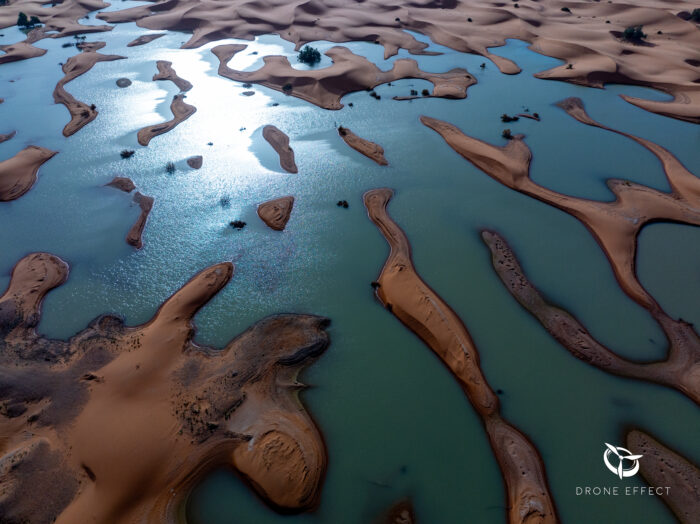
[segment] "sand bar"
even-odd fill
[[[265,125],[262,132],[264,137],[278,154],[280,159],[280,164],[283,169],[290,173],[297,173],[298,169],[295,163],[294,153],[293,149],[289,146],[289,138],[286,134],[276,127],[272,125]]]
[[[9,201],[17,199],[26,193],[36,182],[39,168],[47,161],[53,157],[57,152],[36,146],[29,146],[11,158],[0,162],[0,201]]]

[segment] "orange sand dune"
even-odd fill
[[[47,161],[54,156],[57,152],[36,146],[29,146],[21,151],[11,158],[0,162],[0,201],[9,201],[17,199],[29,191],[36,181],[39,168]]]
[[[113,178],[110,182],[105,185],[113,187],[127,193],[129,193],[135,189],[135,185],[131,179],[124,177],[117,176]]]
[[[516,256],[503,238],[496,233],[488,231],[482,231],[482,238],[491,251],[493,267],[507,289],[525,309],[529,311],[558,342],[564,346],[572,355],[604,371],[625,377],[646,380],[674,388],[685,394],[700,405],[700,339],[689,324],[660,316],[656,318],[668,341],[669,348],[666,360],[648,363],[630,361],[620,357],[595,339],[575,317],[565,310],[546,301],[528,279],[521,267]]]
[[[105,42],[93,42],[82,47],[82,52],[69,58],[62,68],[65,75],[56,85],[53,95],[55,103],[59,103],[65,105],[71,116],[71,121],[63,128],[63,135],[67,137],[75,133],[97,117],[98,111],[91,106],[77,100],[65,90],[65,85],[79,76],[90,70],[96,63],[104,61],[111,61],[126,58],[118,55],[103,55],[96,51],[104,46]]]
[[[294,153],[293,149],[289,146],[289,137],[283,132],[273,125],[265,125],[262,132],[263,137],[267,140],[280,157],[280,164],[283,169],[290,173],[297,173],[298,169],[295,163]]]
[[[373,142],[364,139],[356,135],[348,128],[342,126],[338,128],[338,132],[342,139],[351,147],[362,154],[366,156],[380,165],[388,165],[388,162],[384,156],[384,149],[379,145]]]
[[[700,468],[662,444],[649,435],[639,430],[632,430],[627,435],[627,447],[635,454],[643,454],[643,458],[639,460],[641,474],[650,486],[662,488],[660,492],[662,499],[673,512],[681,524],[695,524],[700,514]]]
[[[163,123],[145,127],[138,131],[137,138],[140,145],[147,146],[154,137],[165,133],[173,129],[179,124],[193,115],[196,111],[196,107],[189,105],[184,102],[185,94],[179,94],[174,96],[170,108],[174,116],[172,120]]]
[[[171,81],[183,92],[189,91],[193,87],[190,82],[179,77],[173,68],[171,62],[161,60],[157,62],[158,73],[152,77],[152,81],[163,80],[167,80]]]
[[[0,134],[0,143],[7,141],[11,139],[16,135],[16,131],[11,131],[10,133],[4,134]]]
[[[7,291],[0,297],[0,354],[4,416],[0,420],[0,514],[11,522],[104,523],[179,522],[189,491],[210,471],[225,466],[233,468],[270,506],[290,513],[313,508],[317,504],[327,459],[321,435],[296,395],[302,385],[296,379],[299,371],[314,361],[328,347],[327,319],[306,315],[277,315],[259,321],[220,350],[195,345],[192,317],[228,283],[234,271],[231,263],[216,264],[200,272],[164,303],[148,323],[128,328],[118,316],[102,315],[69,341],[44,339],[35,332],[44,295],[67,279],[68,266],[56,256],[37,252],[17,262]]]
[[[139,192],[134,193],[133,201],[140,207],[141,212],[137,220],[128,232],[126,239],[127,243],[139,249],[143,247],[142,238],[143,230],[144,230],[148,216],[152,209],[154,201],[153,197],[143,195]]]
[[[383,45],[385,57],[393,56],[401,47],[415,53],[423,53],[426,46],[405,31],[413,31],[427,35],[435,42],[462,52],[475,53],[491,59],[504,73],[515,74],[521,70],[513,62],[489,53],[488,48],[505,44],[506,38],[518,38],[531,43],[534,50],[563,60],[565,64],[537,76],[591,86],[600,86],[607,82],[618,82],[655,87],[671,94],[676,98],[670,103],[645,101],[632,98],[625,99],[648,110],[693,122],[700,122],[700,90],[697,67],[692,64],[700,54],[700,35],[695,24],[675,15],[691,11],[698,5],[688,0],[646,0],[632,3],[584,2],[553,0],[506,2],[499,0],[457,0],[448,2],[391,0],[366,0],[362,2],[340,2],[329,0],[235,0],[226,3],[213,0],[169,0],[122,11],[99,14],[101,19],[114,23],[132,21],[145,28],[191,32],[193,36],[182,47],[198,47],[208,42],[230,37],[251,39],[257,35],[275,33],[299,47],[306,43],[321,40],[336,42],[369,41]],[[643,25],[647,37],[642,44],[629,43],[618,37],[627,26]],[[274,62],[275,69],[293,74],[285,64]],[[319,100],[306,92],[309,101]]]
[[[554,505],[548,489],[543,463],[535,447],[527,438],[501,416],[498,398],[491,389],[481,370],[478,351],[465,326],[455,312],[418,275],[413,265],[409,241],[403,231],[388,215],[386,207],[394,193],[389,189],[375,189],[364,194],[364,202],[370,217],[392,248],[375,286],[377,296],[384,306],[428,345],[452,372],[483,422],[506,485],[509,524],[553,523],[557,520]]]
[[[265,224],[272,229],[280,231],[284,230],[290,217],[294,202],[294,196],[287,196],[267,201],[260,204],[257,209],[258,215]]]
[[[0,49],[4,54],[0,55],[0,64],[23,60],[44,55],[47,50],[36,47],[24,41],[9,45],[1,45]]]
[[[434,84],[433,96],[449,98],[465,98],[468,87],[477,82],[465,69],[454,69],[445,73],[426,73],[420,70],[416,61],[409,59],[397,59],[389,71],[382,71],[375,64],[344,47],[338,46],[329,49],[325,54],[333,60],[333,64],[326,68],[306,70],[298,70],[292,67],[287,58],[282,56],[265,56],[263,67],[256,71],[237,71],[227,67],[228,60],[246,47],[238,44],[215,46],[212,51],[220,61],[218,74],[232,80],[259,84],[305,100],[322,108],[335,110],[343,107],[340,101],[344,95],[353,92],[371,89],[381,84],[406,78],[424,79]]]
[[[149,43],[165,35],[167,33],[158,33],[156,34],[149,34],[140,36],[136,38],[127,44],[127,47],[132,47],[144,45]]]

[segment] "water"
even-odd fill
[[[3,160],[31,143],[61,151],[41,169],[38,184],[23,198],[0,206],[0,289],[7,284],[13,263],[32,250],[52,251],[72,264],[70,281],[47,296],[39,332],[65,339],[103,312],[120,312],[131,325],[150,319],[160,303],[197,271],[215,262],[233,259],[237,268],[232,282],[197,315],[198,342],[220,346],[261,317],[276,312],[310,312],[331,317],[332,347],[302,378],[313,387],[302,395],[326,439],[330,464],[317,513],[285,518],[267,509],[233,473],[213,473],[192,495],[188,509],[189,523],[366,523],[400,497],[412,496],[421,523],[503,522],[505,497],[499,472],[480,422],[444,365],[372,297],[371,286],[388,254],[385,241],[367,218],[360,196],[370,188],[388,186],[397,190],[389,211],[411,238],[417,270],[464,320],[479,347],[484,371],[492,387],[502,389],[503,414],[532,438],[543,457],[559,513],[566,522],[674,521],[662,502],[652,497],[576,498],[575,486],[619,483],[601,464],[603,442],[623,443],[624,430],[631,425],[646,429],[697,463],[700,453],[693,437],[700,429],[697,407],[675,391],[606,374],[575,359],[512,299],[495,275],[478,230],[487,227],[501,232],[513,246],[530,278],[550,300],[571,311],[602,342],[629,359],[652,360],[665,356],[664,336],[647,314],[619,290],[604,256],[584,227],[571,216],[501,186],[462,159],[417,118],[423,114],[450,121],[471,135],[499,144],[504,126],[525,134],[533,153],[533,179],[560,192],[603,200],[612,198],[603,181],[614,175],[664,190],[668,187],[656,158],[631,140],[577,123],[552,104],[568,96],[581,96],[594,119],[666,146],[694,172],[700,171],[696,126],[650,114],[620,100],[618,93],[663,100],[666,96],[648,89],[614,86],[599,91],[531,77],[561,62],[530,52],[521,41],[491,51],[517,61],[524,73],[508,77],[486,60],[431,44],[440,56],[412,56],[405,52],[384,61],[382,47],[366,42],[347,45],[386,70],[397,58],[412,57],[428,72],[466,67],[479,81],[462,101],[427,99],[397,102],[390,97],[431,87],[426,81],[404,80],[377,87],[381,102],[362,92],[345,96],[343,110],[329,112],[254,84],[255,96],[241,96],[246,87],[216,75],[218,61],[209,50],[225,40],[194,50],[177,49],[189,36],[174,32],[142,47],[126,48],[127,42],[148,31],[123,23],[109,33],[88,36],[88,41],[107,40],[103,53],[129,56],[126,60],[100,63],[66,87],[77,99],[98,105],[98,119],[67,140],[60,134],[69,117],[64,107],[53,104],[51,91],[62,74],[59,65],[76,51],[60,47],[65,39],[40,41],[46,56],[0,67],[0,131],[18,129],[15,139],[0,145]],[[652,225],[640,236],[639,277],[670,314],[690,319],[698,313],[697,229],[675,225]],[[178,89],[169,82],[152,82],[156,60],[170,60],[180,76],[194,83],[186,101],[198,108],[192,117],[145,148],[136,144],[137,129],[172,118],[168,105]],[[157,199],[138,252],[123,241],[138,212],[127,194],[102,186],[117,174],[131,177],[142,192]],[[274,35],[258,38],[230,61],[231,68],[256,69],[265,53],[286,54],[295,65],[293,46]],[[266,228],[254,213],[258,202],[289,194],[297,198],[287,229],[281,233]],[[290,136],[300,174],[285,174],[259,130],[272,123]],[[347,147],[336,133],[338,124],[384,146],[390,166],[381,167]],[[501,124],[501,113],[538,112],[543,120]],[[199,153],[205,158],[202,170],[189,170],[184,160]],[[0,44],[20,40],[14,29],[5,29]],[[128,89],[117,89],[115,79],[126,76],[134,82]],[[238,232],[226,224],[236,218],[249,223]],[[121,160],[119,150],[136,149],[133,159]],[[349,210],[335,207],[339,199],[349,200]],[[176,162],[176,173],[165,172],[168,161]],[[336,44],[312,43],[323,51]],[[230,197],[230,207],[220,206],[221,197]]]

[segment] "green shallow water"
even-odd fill
[[[47,297],[39,330],[48,336],[68,338],[101,312],[118,312],[132,325],[149,319],[161,302],[200,269],[223,260],[233,260],[237,268],[232,282],[197,315],[198,342],[220,346],[264,315],[280,312],[308,312],[332,318],[330,350],[301,377],[312,386],[302,397],[326,438],[330,462],[319,509],[313,515],[281,516],[267,509],[235,475],[225,470],[214,473],[190,496],[188,523],[366,523],[400,497],[412,496],[421,523],[504,522],[505,496],[500,475],[479,419],[442,363],[373,298],[370,282],[377,277],[389,249],[367,217],[360,196],[370,188],[389,186],[397,191],[389,211],[411,239],[417,271],[463,318],[479,347],[483,369],[493,389],[502,389],[502,410],[507,419],[530,436],[542,455],[560,516],[566,522],[674,522],[672,515],[658,499],[647,497],[576,497],[576,485],[642,485],[640,480],[617,481],[602,465],[603,441],[622,445],[625,427],[639,425],[699,464],[700,417],[696,406],[675,391],[605,374],[577,360],[561,347],[511,298],[491,269],[489,253],[477,234],[483,227],[497,230],[509,240],[534,284],[550,299],[575,314],[598,339],[629,359],[663,359],[666,341],[647,313],[622,294],[600,249],[584,227],[572,217],[501,186],[454,153],[440,137],[417,120],[423,114],[451,121],[470,135],[499,144],[504,126],[525,134],[533,153],[533,179],[560,192],[603,200],[613,198],[603,182],[610,177],[625,178],[664,190],[668,187],[657,159],[632,141],[576,122],[552,104],[568,96],[581,96],[594,119],[665,145],[696,173],[700,171],[696,126],[653,115],[624,102],[617,94],[663,99],[667,96],[647,89],[617,86],[596,90],[532,78],[532,74],[560,63],[532,52],[517,40],[492,51],[517,61],[524,73],[502,76],[493,64],[437,46],[443,56],[415,57],[427,72],[466,67],[478,80],[466,100],[423,99],[399,103],[390,97],[429,87],[428,82],[405,80],[378,87],[380,102],[362,92],[345,96],[343,110],[329,112],[256,85],[252,98],[240,95],[246,88],[216,75],[217,60],[208,50],[221,41],[193,51],[176,49],[188,36],[174,32],[145,46],[126,49],[125,44],[146,31],[124,23],[110,33],[87,38],[108,41],[102,52],[128,56],[127,60],[101,63],[66,87],[77,99],[98,105],[99,117],[71,138],[61,137],[68,111],[52,103],[51,91],[62,74],[58,65],[76,50],[60,48],[61,40],[38,42],[50,51],[41,58],[0,66],[0,130],[17,128],[18,136],[0,146],[2,160],[31,143],[61,151],[41,169],[38,183],[25,197],[0,206],[0,287],[6,286],[13,263],[31,250],[51,251],[71,263],[71,279]],[[671,315],[698,319],[698,228],[661,224],[648,227],[639,238],[639,277]],[[170,60],[180,76],[194,83],[186,98],[198,113],[144,149],[135,142],[138,128],[171,118],[168,105],[176,89],[171,83],[150,81],[158,59]],[[133,178],[140,191],[157,199],[138,252],[123,241],[138,213],[129,196],[102,186],[118,173]],[[286,231],[269,231],[254,213],[258,202],[289,194],[297,199]],[[259,131],[269,123],[289,134],[300,174],[285,174]],[[257,68],[262,54],[294,54],[291,44],[265,35],[232,60],[231,68]],[[348,148],[336,134],[338,124],[384,146],[390,165],[382,168]],[[383,60],[380,46],[355,42],[349,47],[386,69],[395,59]],[[540,114],[543,122],[526,120],[504,125],[498,117],[527,109]],[[195,153],[205,156],[201,171],[189,170],[184,160]],[[234,218],[249,223],[241,232],[226,226]],[[19,40],[15,30],[6,29],[0,43]],[[117,89],[115,79],[131,77],[132,87]],[[120,149],[136,149],[133,159],[120,160]],[[164,171],[168,160],[177,163],[174,175]],[[334,205],[341,198],[351,203],[347,211]],[[220,206],[221,197],[230,197],[230,207]]]

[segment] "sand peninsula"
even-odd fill
[[[32,44],[45,37],[45,28],[36,28],[28,32],[25,40],[14,44],[6,45],[1,45],[0,49],[4,54],[0,55],[0,65],[3,64],[37,57],[46,54],[47,50],[33,46]]]
[[[137,191],[134,195],[133,200],[140,208],[140,214],[136,221],[130,229],[126,237],[126,242],[138,249],[141,249],[143,245],[142,237],[148,217],[152,209],[154,202],[154,197],[146,196]]]
[[[132,47],[145,45],[157,39],[166,35],[168,33],[157,33],[155,34],[149,34],[140,36],[136,38],[127,44],[127,47]]]
[[[434,42],[461,52],[478,54],[493,61],[503,73],[512,74],[521,71],[514,62],[490,53],[487,48],[503,45],[508,37],[530,42],[532,50],[563,60],[564,64],[542,73],[538,77],[597,87],[611,82],[647,86],[667,92],[675,98],[672,102],[658,102],[625,97],[627,101],[653,112],[693,122],[700,122],[700,88],[695,62],[700,51],[700,34],[688,14],[698,5],[684,0],[669,2],[649,0],[634,4],[550,0],[511,2],[492,0],[463,0],[411,2],[400,0],[366,0],[362,2],[334,2],[319,0],[299,0],[267,4],[264,10],[256,0],[235,0],[224,4],[203,0],[172,0],[97,15],[109,23],[134,22],[147,29],[192,32],[192,37],[182,47],[193,48],[224,38],[251,39],[258,35],[275,33],[299,47],[309,42],[324,40],[340,43],[354,41],[376,42],[384,47],[385,57],[393,56],[401,49],[422,54],[427,45],[406,32],[412,31],[426,35]],[[285,71],[297,75],[277,56],[260,80],[282,86],[294,79],[273,79],[273,73]],[[640,43],[619,37],[626,27],[643,25],[646,36]],[[322,100],[299,86],[295,95],[316,103]],[[349,77],[339,82],[335,73],[333,84],[350,83]]]
[[[42,147],[34,146],[28,146],[9,159],[0,162],[0,201],[11,201],[21,197],[32,188],[38,177],[38,171],[41,166],[58,153]]]
[[[166,80],[173,82],[181,92],[185,92],[191,90],[193,86],[190,82],[178,76],[176,72],[172,67],[172,62],[160,60],[156,62],[158,73],[154,75],[152,79],[153,81]]]
[[[262,134],[264,138],[273,148],[279,156],[281,168],[290,173],[298,173],[298,169],[295,163],[294,151],[289,145],[290,140],[288,136],[274,125],[267,125],[263,127]]]
[[[121,191],[128,193],[132,192],[136,186],[130,178],[126,177],[116,176],[110,182],[106,184],[106,186],[113,187]]]
[[[394,62],[392,69],[386,72],[379,69],[374,63],[342,46],[335,46],[324,53],[334,61],[331,66],[319,69],[301,70],[293,68],[285,56],[265,56],[263,67],[255,71],[238,71],[230,68],[227,64],[235,54],[243,50],[247,46],[235,44],[217,46],[211,49],[220,61],[218,75],[240,82],[256,83],[304,100],[325,109],[336,110],[342,108],[341,98],[348,93],[371,89],[382,84],[406,78],[424,79],[434,84],[433,96],[449,98],[465,98],[468,87],[477,82],[465,69],[454,69],[445,73],[426,73],[420,70],[416,61],[411,59],[399,59]]]
[[[670,487],[669,491],[664,488],[661,492],[662,499],[682,524],[695,524],[700,513],[700,469],[686,459],[662,444],[646,433],[636,429],[628,432],[626,439],[628,448],[634,453],[644,455],[644,460],[639,461],[641,475],[651,487]]]
[[[420,117],[423,123],[440,134],[453,149],[492,178],[510,188],[558,208],[580,220],[592,234],[606,255],[621,288],[629,297],[646,310],[662,329],[669,343],[668,360],[646,365],[635,364],[616,357],[597,342],[582,353],[584,347],[595,342],[573,317],[543,301],[525,278],[506,243],[489,234],[483,236],[487,243],[505,261],[495,265],[508,290],[573,354],[602,368],[620,374],[651,380],[674,387],[700,405],[700,340],[692,325],[669,317],[639,282],[635,273],[636,239],[642,227],[653,221],[669,221],[700,226],[700,180],[691,173],[667,150],[646,140],[623,133],[645,147],[659,159],[671,188],[670,194],[628,181],[615,179],[608,180],[608,186],[617,199],[611,202],[596,201],[564,195],[548,189],[532,181],[529,171],[532,154],[520,134],[503,147],[498,147],[465,135],[453,125],[427,117]],[[579,99],[569,99],[559,103],[583,122],[613,131],[595,122],[587,115]]]
[[[364,202],[371,220],[378,228],[390,246],[390,253],[375,284],[376,295],[383,305],[432,349],[453,374],[482,420],[505,482],[507,499],[507,520],[510,524],[541,523],[555,523],[557,518],[553,500],[549,492],[543,462],[536,448],[524,435],[501,416],[498,398],[488,384],[480,368],[478,351],[461,319],[420,277],[413,266],[410,244],[405,234],[389,216],[386,208],[393,194],[391,189],[375,189],[364,194]]]
[[[62,68],[65,75],[56,85],[53,95],[55,103],[65,105],[71,116],[71,121],[63,128],[63,135],[67,137],[75,133],[97,117],[98,112],[94,106],[78,101],[64,89],[66,84],[88,71],[98,62],[124,59],[125,57],[117,55],[103,55],[96,51],[105,46],[105,42],[93,42],[81,46],[82,52],[69,58]]]
[[[380,145],[360,137],[354,133],[347,127],[339,126],[338,129],[338,133],[347,145],[369,158],[378,164],[383,166],[388,165],[388,162],[384,156],[384,150]]]
[[[154,137],[161,135],[170,131],[182,122],[186,120],[196,112],[197,108],[184,102],[185,94],[179,94],[174,96],[170,108],[173,115],[173,119],[163,123],[145,127],[139,130],[137,134],[138,143],[143,146],[147,146]]]
[[[0,143],[2,143],[11,139],[16,135],[16,130],[15,132],[14,130],[9,133],[5,134],[0,134]]]
[[[290,217],[294,202],[294,196],[283,197],[267,201],[260,204],[257,209],[257,214],[267,226],[274,230],[283,231]]]
[[[295,314],[271,316],[259,321],[220,350],[194,345],[193,315],[228,283],[234,271],[231,262],[205,268],[162,304],[150,322],[129,328],[117,315],[102,315],[68,341],[48,339],[36,334],[44,295],[68,279],[68,265],[53,254],[34,253],[17,262],[7,290],[0,298],[0,350],[3,415],[0,419],[0,514],[11,522],[55,522],[62,524],[85,522],[179,522],[190,489],[213,469],[231,466],[263,500],[276,509],[293,513],[316,507],[326,466],[326,455],[322,437],[297,396],[301,385],[296,378],[300,370],[312,363],[328,347],[327,318]]]

